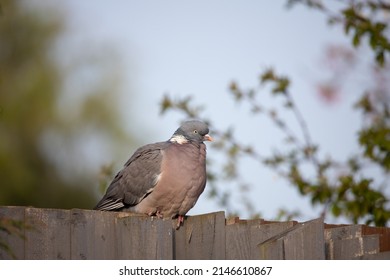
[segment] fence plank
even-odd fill
[[[350,250],[352,248],[348,242],[342,242],[345,240],[349,240],[360,237],[362,236],[361,229],[361,225],[343,226],[337,226],[331,225],[331,228],[326,228],[324,234],[325,234],[326,250],[326,258],[329,259],[340,259],[338,258],[345,259],[349,255],[354,255],[354,253],[350,254],[350,252],[346,252],[346,250]],[[326,226],[329,227],[329,225]]]
[[[327,259],[349,259],[356,258],[360,256],[371,254],[375,254],[379,253],[380,249],[380,234],[363,235],[363,225],[351,225],[349,226],[344,226],[325,229],[325,238],[327,245],[326,256],[327,254]]]
[[[128,217],[118,218],[116,222],[116,239],[118,243],[118,259],[139,259],[143,260],[150,259],[173,259],[173,228],[170,220],[162,220],[155,217],[133,215]]]
[[[68,210],[52,209],[26,208],[25,211],[25,220],[27,225],[31,226],[31,229],[26,230],[25,251],[25,259],[39,260],[40,259],[48,260],[61,259],[70,259],[70,249],[69,212]]]
[[[250,245],[251,244],[250,235],[248,232],[248,224],[237,223],[236,224],[226,225],[226,259],[250,259],[251,254],[251,250]]]
[[[368,235],[362,237],[363,242],[363,255],[367,255],[378,254],[380,251],[380,235]]]
[[[91,210],[71,209],[71,224],[70,228],[71,238],[71,259],[115,259],[117,255],[117,248],[115,238],[115,219],[118,215],[118,212],[95,211]]]
[[[259,255],[259,259],[266,260],[285,260],[284,249],[284,241],[281,237],[280,239],[271,239],[258,245]]]
[[[251,240],[251,259],[260,259],[260,252],[258,249],[257,245],[272,237],[281,233],[289,229],[293,228],[296,223],[295,221],[290,221],[286,222],[270,223],[259,225],[261,226],[253,226],[250,228]]]
[[[226,259],[260,259],[260,253],[257,247],[258,244],[284,231],[289,228],[293,227],[294,222],[266,223],[265,225],[263,220],[252,220],[249,223],[240,221],[234,224],[226,225]],[[257,223],[253,222],[257,221]]]
[[[308,260],[317,259],[325,259],[325,254],[324,229],[323,218],[312,220],[307,222],[298,224],[291,228],[259,244],[258,248],[262,259],[271,259],[275,258]],[[278,250],[278,252],[274,252],[271,250]],[[278,241],[283,239],[283,242]]]
[[[8,223],[8,221],[15,221],[24,223],[24,228],[19,232],[22,234],[22,238],[13,232],[10,234],[4,231],[0,231],[0,241],[7,245],[10,251],[5,250],[0,247],[0,260],[13,259],[13,258],[18,259],[25,259],[25,255],[24,244],[25,242],[23,238],[25,235],[25,226],[26,228],[25,219],[25,207],[15,207],[9,206],[11,207],[0,207],[0,218]]]
[[[372,227],[365,225],[362,226],[362,231],[363,235],[370,235],[375,234],[380,235],[380,251],[390,251],[390,228],[380,227]]]
[[[183,225],[179,230],[175,231],[174,256],[175,259],[225,259],[225,217],[224,212],[216,212],[203,215],[200,215],[186,218]]]
[[[285,249],[285,259],[318,260],[325,259],[325,252],[324,229],[324,223],[322,217],[302,224],[301,228],[294,231],[287,235],[284,243]]]

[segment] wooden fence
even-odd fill
[[[300,223],[294,221],[282,222],[272,222],[259,219],[252,220],[226,219],[223,212],[187,217],[182,227],[178,230],[174,229],[175,221],[124,213],[75,209],[69,210],[22,207],[0,207],[0,219],[18,221],[24,224],[22,231],[23,238],[0,230],[0,240],[9,246],[8,250],[0,249],[0,259],[172,259],[390,259],[390,228],[382,228],[359,225],[326,225],[321,218]]]

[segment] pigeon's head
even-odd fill
[[[173,135],[170,140],[172,142],[176,142],[180,144],[182,144],[186,143],[190,141],[192,142],[196,142],[200,143],[204,141],[213,141],[212,136],[208,135],[209,131],[207,124],[201,121],[195,120],[191,120],[185,122],[177,129]]]

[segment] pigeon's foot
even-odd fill
[[[178,215],[176,229],[179,229],[182,224],[183,224],[184,220],[184,216],[182,215]]]
[[[160,219],[163,219],[164,218],[163,213],[162,215],[160,211],[155,211],[147,213],[148,215],[148,216],[152,217],[155,216]]]
[[[158,211],[154,214],[159,218],[162,219],[164,218],[163,213],[162,215],[160,211]]]

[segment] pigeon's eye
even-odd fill
[[[196,134],[199,132],[196,130],[192,131]]]

